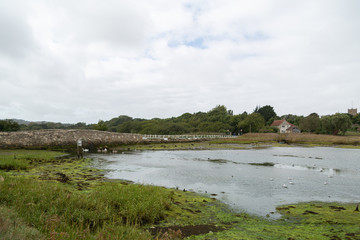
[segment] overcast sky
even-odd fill
[[[35,121],[40,120],[73,123],[79,122],[94,123],[101,119],[106,120],[122,115],[151,119],[155,117],[164,118],[178,116],[186,112],[206,112],[218,105],[224,105],[238,114],[246,111],[251,113],[256,106],[272,105],[278,115],[293,114],[306,116],[313,112],[323,115],[347,111],[352,105],[360,110],[360,0],[303,0],[299,1],[279,0],[136,0],[51,0],[0,0],[0,119],[15,118]]]

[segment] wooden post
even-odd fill
[[[78,159],[82,159],[83,158],[83,154],[82,141],[83,140],[79,139],[77,141],[77,155]]]

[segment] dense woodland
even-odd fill
[[[99,120],[98,124],[88,124],[79,122],[75,124],[67,124],[48,122],[22,122],[11,120],[0,120],[0,131],[38,130],[41,129],[93,129],[107,131],[126,133],[155,134],[196,134],[203,133],[228,134],[237,135],[250,132],[277,132],[277,128],[270,126],[273,121],[279,119],[284,119],[300,128],[302,132],[307,132],[320,134],[326,134],[343,135],[348,131],[358,132],[360,124],[360,114],[353,116],[349,114],[336,113],[332,115],[320,116],[315,112],[306,117],[289,114],[288,115],[278,116],[271,105],[261,106],[257,106],[252,113],[245,112],[235,115],[232,110],[228,110],[224,105],[219,105],[207,112],[185,113],[180,116],[165,119],[155,118],[150,120],[130,117],[123,115],[114,118],[108,121]]]

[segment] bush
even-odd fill
[[[279,132],[279,129],[276,127],[265,126],[266,127],[264,127],[258,131],[260,132],[258,133],[275,133]]]
[[[0,120],[0,131],[16,131],[20,130],[20,125],[17,123],[11,120]]]

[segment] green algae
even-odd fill
[[[245,215],[241,218],[234,218],[238,215],[229,216],[229,220],[233,217],[233,221],[230,220],[231,226],[223,231],[214,233],[210,233],[199,236],[194,236],[187,239],[360,239],[360,213],[355,210],[357,204],[327,203],[305,203],[283,206],[277,208],[283,217],[277,220],[272,220],[251,216]]]
[[[360,239],[360,212],[355,210],[357,204],[330,203],[314,202],[280,206],[276,210],[283,216],[279,219],[270,219],[232,211],[224,204],[213,198],[189,192],[183,192],[168,190],[173,192],[173,197],[174,203],[168,212],[166,218],[155,226],[147,226],[166,229],[181,230],[190,225],[194,228],[198,227],[203,230],[204,225],[208,227],[208,231],[202,234],[190,235],[181,235],[187,239]],[[213,231],[209,226],[216,227]]]
[[[0,163],[9,159],[19,161],[26,167],[21,169],[6,169],[9,170],[17,170],[15,171],[10,171],[9,174],[14,175],[19,175],[30,178],[34,178],[42,180],[50,180],[62,182],[75,187],[80,190],[89,188],[97,184],[98,180],[103,180],[103,171],[101,170],[89,167],[91,163],[92,159],[78,159],[62,152],[39,150],[0,150]]]

